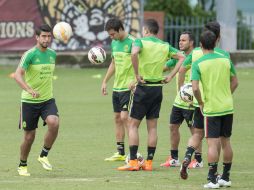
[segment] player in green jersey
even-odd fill
[[[143,38],[136,39],[132,48],[132,53],[131,57],[136,79],[138,83],[135,90],[131,104],[130,111],[129,138],[130,160],[128,164],[118,168],[118,170],[125,171],[136,171],[140,169],[137,158],[137,154],[139,143],[139,139],[138,128],[143,118],[146,117],[148,135],[147,152],[147,158],[144,165],[142,165],[142,169],[148,171],[152,171],[152,161],[155,153],[157,142],[157,122],[159,115],[162,99],[162,83],[168,83],[175,76],[184,59],[184,55],[174,48],[173,48],[167,43],[162,41],[156,37],[159,30],[158,23],[153,19],[149,19],[144,22],[143,31]],[[172,72],[167,77],[163,77],[163,70],[166,60],[172,57],[179,60]]]
[[[109,35],[112,40],[111,46],[112,52],[112,61],[103,80],[101,90],[103,95],[107,95],[107,83],[114,74],[114,81],[112,99],[114,113],[115,129],[116,141],[117,149],[117,153],[110,157],[105,159],[105,161],[118,161],[125,160],[125,149],[124,145],[125,133],[125,129],[127,132],[128,112],[128,108],[130,97],[131,90],[130,90],[132,82],[134,81],[134,74],[131,62],[131,52],[132,44],[134,41],[134,37],[129,34],[125,32],[124,27],[122,23],[119,19],[114,18],[108,20],[105,26],[105,30],[107,31]]]
[[[202,112],[204,116],[205,126],[205,136],[207,140],[208,148],[208,162],[209,170],[207,180],[208,178],[208,183],[204,185],[204,188],[219,188],[219,186],[224,186],[226,187],[231,186],[231,182],[229,178],[232,163],[233,153],[230,142],[230,137],[232,133],[233,113],[233,99],[232,94],[236,89],[238,84],[235,69],[230,59],[214,52],[214,48],[216,43],[216,37],[214,33],[210,31],[206,31],[201,34],[200,41],[202,50],[204,55],[192,64],[192,84],[194,96],[195,96]],[[223,151],[223,173],[220,179],[217,182],[217,167],[220,155],[220,151],[221,147]],[[199,84],[200,82],[202,85],[203,97],[202,99]]]
[[[23,89],[21,97],[21,110],[20,125],[24,130],[24,139],[20,147],[20,163],[18,169],[19,176],[31,176],[27,169],[27,159],[31,148],[35,138],[36,130],[40,116],[43,120],[45,126],[47,123],[48,129],[44,138],[44,144],[40,155],[37,160],[42,164],[43,168],[47,170],[52,170],[52,166],[49,162],[47,156],[49,151],[53,145],[58,133],[59,123],[59,119],[57,107],[55,103],[55,99],[53,97],[53,88],[52,81],[55,64],[56,55],[55,51],[49,48],[48,47],[51,41],[51,27],[45,24],[39,27],[36,31],[36,37],[37,43],[35,47],[25,52],[21,59],[20,63],[16,70],[14,78],[21,88]]]
[[[192,133],[193,133],[192,121],[193,117],[194,107],[188,103],[184,102],[180,97],[180,95],[178,89],[178,80],[176,80],[177,84],[177,93],[174,104],[173,105],[170,116],[170,123],[169,127],[170,131],[170,142],[171,146],[170,155],[166,161],[159,166],[168,167],[177,167],[181,165],[181,164],[178,158],[178,148],[180,140],[180,137],[179,128],[183,121],[186,120],[187,125]],[[189,55],[192,51],[194,47],[194,37],[191,32],[186,31],[186,32],[181,33],[179,41],[179,48],[185,55]],[[203,167],[203,164],[201,156],[201,147],[199,147],[195,152],[195,158],[192,162],[189,167],[192,168],[198,168]],[[164,68],[164,71],[170,70],[172,68],[176,65],[177,61],[178,60],[172,59],[170,59],[166,64]],[[190,71],[189,69],[188,72],[184,75],[186,75],[184,83],[189,83],[189,79]],[[176,78],[178,78],[178,75],[176,75]]]
[[[198,146],[201,142],[204,136],[204,117],[202,113],[196,100],[195,98],[194,100],[194,104],[192,104],[196,107],[194,111],[194,124],[193,122],[194,129],[194,133],[190,139],[189,138],[188,146],[186,151],[184,160],[182,166],[181,165],[180,175],[182,179],[186,179],[188,178],[188,174],[187,167],[186,167],[190,161],[193,153]],[[192,54],[191,54],[187,57],[179,71],[179,82],[181,85],[181,77],[184,77],[184,73],[189,69],[191,68],[193,62],[194,62],[203,56],[203,52],[201,48],[202,47],[198,47],[193,50]],[[210,22],[205,25],[204,31],[211,31],[215,34],[216,38],[216,44],[218,44],[220,37],[220,26],[218,22],[214,21]],[[215,47],[214,50],[215,53],[225,56],[229,58],[229,53],[219,48]],[[202,84],[198,85],[202,90]],[[224,151],[227,152],[227,149]]]

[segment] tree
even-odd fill
[[[146,11],[163,11],[168,17],[173,16],[192,16],[192,10],[189,4],[189,1],[187,0],[151,0],[147,0],[144,9]]]

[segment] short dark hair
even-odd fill
[[[208,30],[206,31],[205,31],[201,34],[200,38],[200,42],[201,42],[203,48],[207,50],[213,50],[215,48],[216,44],[216,40],[217,40],[216,36],[212,31]]]
[[[189,36],[189,40],[194,42],[192,43],[194,44],[195,43],[195,39],[193,34],[191,33],[193,32],[188,31],[184,31],[180,34],[182,35],[187,34]]]
[[[208,22],[205,26],[204,31],[210,30],[211,31],[216,35],[216,39],[218,39],[220,36],[220,24],[216,21],[210,21],[212,22]]]
[[[159,26],[157,21],[153,19],[148,19],[144,21],[144,27],[147,28],[148,31],[153,34],[157,35],[159,31]]]
[[[106,23],[105,27],[105,31],[108,31],[112,29],[118,32],[119,32],[120,29],[124,30],[124,28],[123,24],[121,20],[117,18],[113,18],[109,19]]]
[[[47,24],[43,24],[41,25],[37,28],[35,32],[37,36],[38,35],[39,36],[43,30],[43,32],[51,32],[52,30],[52,28]]]

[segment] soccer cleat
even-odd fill
[[[27,169],[27,166],[19,166],[17,170],[20,176],[30,176],[30,174]]]
[[[180,172],[180,177],[185,180],[188,178],[188,166],[190,162],[189,160],[185,158],[185,159],[181,165]]]
[[[52,166],[49,162],[48,158],[46,156],[42,157],[41,158],[39,155],[38,160],[42,165],[45,170],[51,171],[52,170]]]
[[[188,167],[190,169],[199,168],[203,168],[203,161],[199,162],[195,159],[193,160],[192,160]]]
[[[219,179],[218,182],[219,186],[222,187],[231,187],[231,181],[227,181],[223,179]]]
[[[104,161],[125,161],[126,157],[125,155],[120,155],[118,151],[117,153],[114,153],[114,155],[108,158],[104,159]]]
[[[214,183],[210,182],[206,184],[205,183],[204,188],[211,189],[219,189],[220,187],[219,183]]]
[[[130,160],[129,163],[123,166],[117,168],[117,170],[122,171],[139,171],[140,167],[138,164],[138,163],[137,159],[133,160]]]
[[[165,167],[179,167],[181,165],[179,159],[175,160],[177,159],[173,159],[170,155],[167,160],[166,159],[165,163],[160,164],[160,166]]]
[[[142,166],[142,170],[148,171],[152,171],[153,170],[152,167],[152,160],[146,160],[144,164]]]

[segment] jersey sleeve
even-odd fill
[[[20,67],[26,70],[27,70],[27,69],[31,63],[31,54],[29,52],[25,52],[27,53],[24,53],[20,61]]]
[[[170,45],[169,48],[169,58],[171,58],[171,57],[179,52],[179,50],[175,48]]]
[[[192,73],[191,80],[200,80],[201,76],[199,68],[197,63],[194,62],[192,66],[192,70],[191,71]]]
[[[165,66],[169,68],[171,68],[175,66],[178,60],[174,59],[170,59],[166,62]]]
[[[190,53],[185,59],[183,63],[183,67],[186,68],[191,68],[192,62],[192,53]]]
[[[139,47],[142,48],[143,47],[142,43],[140,39],[136,39],[133,44],[133,46]]]
[[[236,71],[234,65],[230,59],[230,72],[231,76],[236,76]]]

